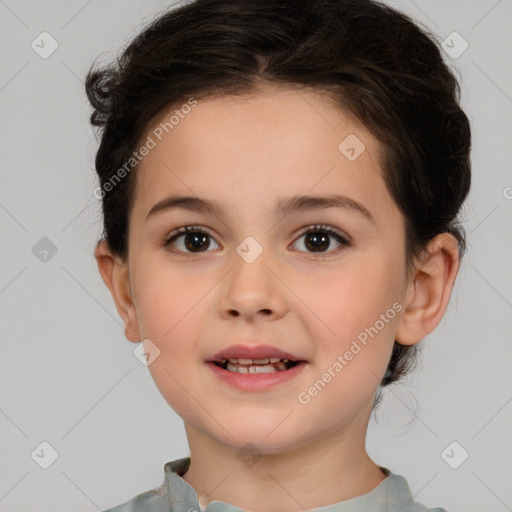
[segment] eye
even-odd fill
[[[331,244],[329,237],[333,237],[340,246],[350,246],[351,244],[349,240],[336,231],[335,231],[324,225],[316,225],[308,228],[299,238],[305,237],[304,244],[307,248],[312,250],[310,252],[316,253],[335,252],[334,250],[330,251],[327,251]]]
[[[213,240],[210,234],[206,231],[196,226],[185,226],[172,232],[164,242],[164,246],[174,244],[179,240],[177,252],[194,253],[206,252],[210,245],[210,239]]]
[[[197,226],[186,226],[173,231],[165,240],[163,246],[174,245],[177,253],[196,254],[207,251],[210,247],[210,240],[213,240],[212,236],[205,230]],[[335,252],[335,250],[327,251],[331,245],[330,237],[334,238],[339,245],[347,247],[351,245],[350,241],[339,233],[324,225],[316,225],[308,228],[301,234],[299,238],[305,237],[304,245],[308,250],[308,252],[317,253]],[[217,248],[220,246],[215,242]]]

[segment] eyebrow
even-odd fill
[[[324,208],[336,207],[359,213],[376,226],[376,220],[368,209],[362,204],[350,197],[343,195],[315,196],[307,195],[309,196],[295,196],[287,198],[280,198],[276,204],[275,213],[276,216],[285,216],[294,213],[323,210]],[[192,196],[170,196],[158,202],[151,208],[146,217],[146,220],[159,213],[172,209],[179,208],[199,213],[212,214],[219,217],[226,217],[229,209],[225,203],[219,203],[210,200]]]

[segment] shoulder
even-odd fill
[[[434,508],[429,508],[419,503],[415,502],[414,502],[402,509],[401,512],[448,512],[443,508],[438,507]]]
[[[115,507],[101,512],[168,512],[176,510],[182,510],[186,501],[192,499],[190,495],[192,488],[180,479],[181,475],[185,473],[190,464],[190,458],[184,458],[166,463],[164,467],[165,479],[160,487],[142,493],[136,496],[129,501]]]
[[[438,507],[433,508],[429,508],[417,502],[410,502],[410,503],[406,505],[403,509],[400,510],[400,512],[447,512],[444,508]]]
[[[415,501],[414,500],[407,481],[403,476],[389,472],[388,483],[387,498],[390,512],[395,510],[395,508],[401,512],[448,512],[443,508],[439,507],[429,508],[422,504]]]
[[[169,509],[169,505],[165,494],[160,494],[160,489],[154,489],[138,495],[129,501],[115,507],[102,511],[103,512],[139,512],[143,510],[146,512],[167,512]]]

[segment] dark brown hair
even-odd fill
[[[387,188],[404,216],[406,224],[405,252],[408,270],[413,269],[414,261],[433,237],[447,231],[458,239],[461,259],[466,249],[465,233],[457,217],[470,188],[471,174],[470,160],[471,136],[469,120],[459,105],[460,85],[444,61],[440,41],[406,15],[374,0],[196,0],[161,14],[127,45],[115,63],[96,69],[92,66],[86,78],[86,92],[93,109],[91,123],[102,135],[95,162],[101,189],[105,239],[114,253],[127,258],[129,214],[134,194],[136,168],[112,187],[105,187],[129,159],[153,120],[165,110],[189,99],[257,92],[260,85],[265,83],[306,87],[323,94],[343,110],[358,119],[382,143],[382,164]],[[387,372],[380,385],[384,387],[406,375],[416,360],[418,345],[405,346],[395,342]]]

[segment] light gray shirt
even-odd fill
[[[165,475],[165,480],[160,488],[145,492],[123,504],[103,512],[244,512],[239,507],[215,500],[209,502],[205,509],[200,508],[197,494],[194,488],[182,478],[190,466],[190,457],[166,463],[164,467]],[[407,481],[402,476],[394,474],[386,468],[382,468],[387,477],[369,493],[334,504],[313,509],[309,512],[447,512],[444,508],[438,508],[430,509],[418,503],[414,502]]]

